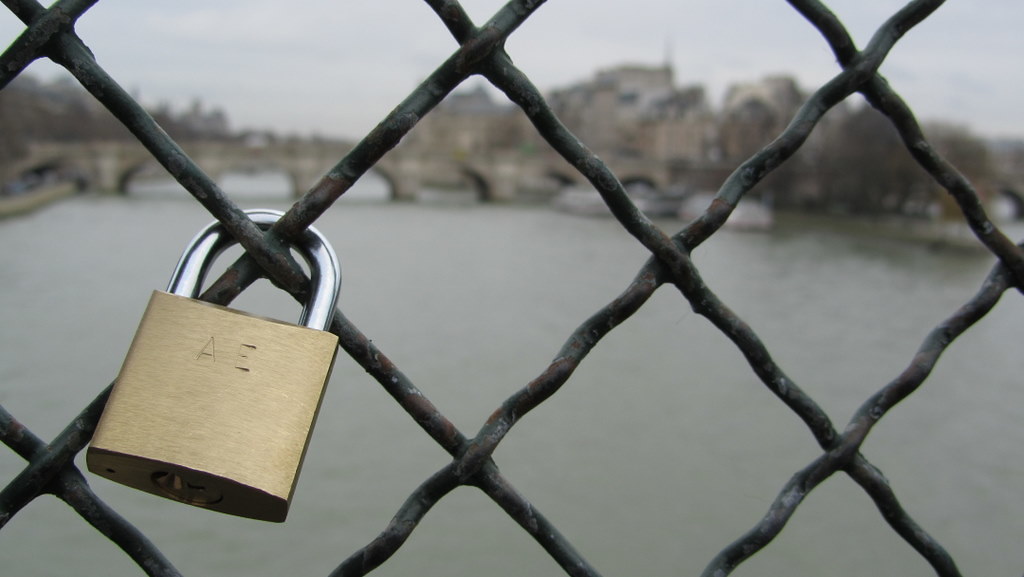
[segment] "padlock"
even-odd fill
[[[89,471],[125,485],[189,504],[234,515],[277,522],[285,520],[308,443],[337,351],[337,337],[325,331],[333,316],[340,283],[340,267],[334,251],[318,231],[310,227],[295,248],[309,264],[313,297],[303,308],[299,326],[196,300],[213,259],[235,242],[216,221],[194,237],[176,267],[166,292],[154,291],[96,429],[86,456]],[[282,213],[257,209],[246,213],[262,228],[269,228]]]

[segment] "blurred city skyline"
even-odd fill
[[[425,2],[313,1],[303,5],[265,1],[175,2],[173,11],[163,5],[116,0],[101,1],[79,20],[76,30],[108,72],[147,106],[166,104],[182,110],[198,99],[229,112],[234,129],[268,129],[286,134],[358,138],[375,125],[458,46]],[[711,103],[717,103],[729,85],[779,74],[793,76],[805,90],[814,90],[840,71],[830,50],[815,29],[784,1],[700,0],[689,2],[638,0],[627,6],[571,0],[550,0],[511,36],[506,49],[517,65],[545,92],[589,79],[595,71],[625,64],[672,65],[678,85],[699,84],[707,88]],[[989,0],[986,12],[964,2],[948,2],[899,41],[880,71],[923,120],[937,119],[966,125],[980,135],[992,137],[1024,136],[1024,117],[1019,108],[1024,92],[1015,57],[1024,46],[1015,25],[1024,20],[1024,2]],[[894,0],[835,0],[828,3],[862,48],[885,19],[905,4]],[[462,4],[479,26],[505,3],[494,0],[464,0]],[[0,12],[0,43],[10,44],[25,27],[7,10]],[[44,79],[60,72],[51,62],[36,61],[27,71]],[[463,89],[485,84],[484,79],[469,79]]]

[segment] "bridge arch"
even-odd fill
[[[459,169],[460,174],[467,179],[476,194],[477,200],[481,202],[490,202],[494,200],[494,192],[492,184],[486,175],[481,171],[475,169],[468,165],[461,165]]]
[[[285,199],[292,195],[304,193],[313,183],[306,182],[309,178],[288,167],[265,163],[237,163],[219,164],[207,167],[199,166],[221,189],[235,189],[236,193],[239,186],[246,187],[242,194],[273,195]],[[149,156],[125,163],[116,175],[114,192],[126,196],[132,194],[134,185],[143,178],[148,177],[160,182],[159,189],[166,192],[165,182],[174,189],[179,190],[173,183],[173,179],[160,164]]]
[[[581,184],[581,178],[578,173],[568,173],[555,170],[549,170],[544,173],[545,177],[556,183],[559,187],[564,188],[574,186]]]
[[[164,169],[155,160],[150,157],[148,158],[141,158],[133,162],[126,162],[124,167],[116,177],[116,187],[114,192],[120,195],[128,195],[133,182],[143,175],[155,176],[161,173]]]
[[[386,199],[390,201],[401,200],[408,198],[408,192],[402,189],[401,182],[392,169],[383,167],[379,163],[366,172],[353,187],[358,187],[360,182],[371,187],[375,185],[372,182],[375,178],[380,180],[386,188]],[[342,199],[346,198],[343,195]]]
[[[81,164],[75,162],[71,157],[64,155],[53,155],[40,158],[31,159],[6,171],[0,185],[6,188],[33,187],[59,181],[64,182],[73,181],[79,190],[87,188],[95,178],[94,174]]]
[[[244,154],[247,149],[243,148],[237,151],[226,152],[222,149],[213,152],[202,151],[194,156],[198,165],[222,188],[240,184],[253,189],[245,192],[263,195],[268,194],[274,195],[279,194],[284,198],[299,196],[307,191],[314,183],[310,177],[300,171],[285,159],[275,158],[265,154]]]
[[[1010,186],[1001,186],[998,191],[998,198],[1009,205],[1008,217],[1013,220],[1024,220],[1024,194]]]
[[[643,175],[632,175],[627,177],[623,177],[621,180],[623,186],[627,191],[640,190],[644,190],[655,191],[659,188],[657,183],[654,178]]]
[[[442,197],[448,193],[464,202],[467,196],[463,193],[472,193],[472,199],[478,202],[492,202],[503,198],[501,192],[497,187],[501,184],[491,167],[475,165],[469,163],[444,161],[432,163],[429,171],[421,171],[418,178],[409,183],[412,187],[410,199],[422,199],[433,196],[440,191]]]

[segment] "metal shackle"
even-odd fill
[[[305,303],[298,324],[319,330],[326,330],[333,317],[341,281],[340,265],[336,254],[323,235],[312,226],[303,232],[298,244],[294,246],[310,268],[311,282],[311,296],[309,302]],[[167,289],[169,293],[192,298],[198,298],[202,285],[211,266],[218,256],[237,242],[224,228],[220,221],[214,221],[201,230],[190,242],[184,251],[173,273]],[[265,209],[254,209],[245,212],[262,230],[269,229],[284,214],[280,211]]]

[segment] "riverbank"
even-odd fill
[[[924,245],[937,250],[942,249],[981,251],[986,250],[963,221],[931,221],[892,217],[863,217],[782,211],[774,211],[771,225],[760,232],[813,231],[871,238],[886,241]],[[27,213],[75,194],[76,188],[73,183],[59,183],[16,196],[0,197],[0,219]],[[478,201],[474,193],[459,191],[436,191],[432,190],[420,200],[427,204],[474,204]],[[249,181],[224,183],[232,195],[253,195],[262,201],[275,196],[277,191],[274,187],[261,186],[257,178],[255,184]],[[143,196],[154,194],[161,196],[171,193],[184,194],[177,183],[160,181],[152,191],[147,188],[141,191]],[[1015,241],[1024,238],[1024,222],[999,222],[999,226]],[[386,203],[386,190],[356,190],[356,196]],[[677,217],[657,217],[668,232],[675,232],[679,227]],[[601,215],[611,215],[600,202]]]
[[[0,218],[4,218],[24,214],[40,208],[58,200],[71,196],[76,192],[77,188],[74,182],[64,182],[45,186],[20,194],[0,197]]]
[[[922,244],[935,249],[975,250],[982,251],[988,250],[981,243],[963,220],[937,221],[892,217],[861,217],[789,212],[779,212],[775,214],[777,223],[790,229],[827,231],[831,233],[873,238],[888,241]],[[1014,240],[1021,240],[1014,237],[1024,233],[1024,224],[1018,222],[1002,223],[996,223]]]

